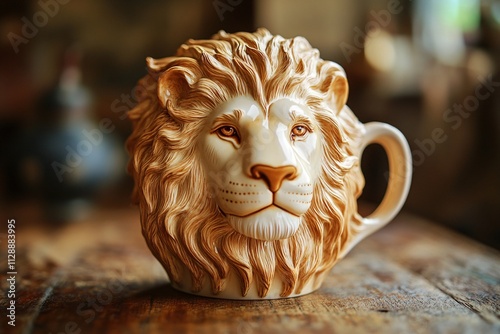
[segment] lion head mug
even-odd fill
[[[228,33],[221,31],[209,40],[189,40],[179,48],[175,56],[161,59],[147,58],[149,75],[140,80],[136,89],[138,104],[129,114],[134,127],[126,145],[131,156],[128,169],[135,181],[133,198],[139,204],[143,234],[151,251],[164,267],[174,288],[197,295],[233,299],[267,299],[299,296],[317,290],[331,267],[362,239],[388,223],[400,210],[408,193],[411,176],[411,156],[405,137],[391,125],[377,122],[362,124],[346,105],[348,86],[344,70],[335,63],[321,59],[318,52],[302,37],[286,39],[260,28],[256,33]],[[377,209],[366,218],[358,213],[357,200],[365,184],[359,163],[364,148],[371,143],[381,144],[387,152],[390,171],[386,194]]]

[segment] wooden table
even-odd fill
[[[96,212],[83,221],[57,229],[50,229],[16,218],[17,251],[16,266],[16,327],[8,326],[5,312],[9,300],[4,292],[1,302],[2,313],[0,333],[240,333],[448,333],[500,333],[500,257],[498,252],[414,216],[403,214],[385,228],[362,242],[343,260],[335,266],[318,292],[298,298],[267,301],[230,301],[195,297],[172,289],[162,268],[147,249],[140,233],[137,208]],[[6,233],[2,230],[1,288],[7,292],[6,269]]]

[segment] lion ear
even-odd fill
[[[176,108],[178,101],[182,99],[188,93],[193,82],[193,80],[185,70],[173,67],[167,70],[161,74],[158,80],[158,87],[157,94],[160,102],[163,108],[166,109]]]
[[[342,69],[334,69],[327,77],[322,85],[325,94],[329,104],[335,108],[335,112],[338,113],[343,109],[347,101],[348,95],[348,83],[346,78],[345,73]]]
[[[169,57],[158,59],[149,57],[146,59],[147,63],[148,69],[153,76],[158,78],[157,85],[157,94],[160,104],[164,109],[168,109],[168,106],[175,108],[180,100],[188,93],[190,89],[199,78],[195,70],[196,66],[196,62],[194,59],[179,57]]]

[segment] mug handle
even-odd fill
[[[366,147],[371,144],[380,144],[386,152],[389,163],[389,180],[385,194],[379,206],[369,216],[362,218],[362,225],[361,229],[349,242],[342,252],[342,256],[363,239],[377,230],[384,226],[394,218],[401,209],[407,197],[410,187],[412,172],[412,160],[409,146],[403,134],[397,129],[389,124],[377,122],[365,123],[365,132],[361,142],[360,156]]]

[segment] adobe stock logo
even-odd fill
[[[364,30],[357,26],[354,29],[353,45],[342,41],[339,46],[347,62],[351,63],[353,54],[357,54],[361,53],[365,45],[365,42],[368,36],[377,32],[382,28],[386,28],[392,22],[392,16],[402,13],[404,7],[400,0],[389,0],[387,4],[387,9],[383,9],[378,11],[372,10],[370,12],[370,20],[365,25]]]
[[[7,36],[15,53],[19,53],[19,48],[21,44],[28,44],[30,40],[34,38],[39,33],[39,29],[47,25],[49,21],[49,17],[52,18],[59,13],[60,5],[64,5],[70,2],[70,0],[39,0],[38,5],[41,9],[35,12],[31,20],[24,16],[20,19],[23,23],[21,30],[22,36],[10,31]]]
[[[469,118],[480,106],[480,101],[484,101],[491,97],[497,88],[500,87],[500,81],[494,81],[491,74],[487,77],[478,77],[479,84],[475,87],[474,94],[469,95],[460,103],[454,103],[452,107],[445,110],[442,117],[443,123],[450,127],[436,127],[430,133],[430,135],[422,139],[417,138],[413,141],[417,147],[411,151],[413,167],[413,173],[419,166],[423,165],[427,158],[433,155],[439,145],[447,141],[451,132],[460,128],[465,119]],[[395,168],[396,169],[393,173],[385,172],[385,178],[387,179],[392,175],[398,177],[405,177],[405,161],[397,161]]]
[[[240,5],[243,1],[244,0],[214,0],[213,3],[214,8],[217,13],[219,17],[220,21],[224,21],[224,13],[228,11],[231,12],[235,9],[236,6]]]
[[[464,119],[467,119],[475,111],[479,108],[480,102],[489,99],[497,87],[500,87],[500,82],[493,81],[491,73],[487,78],[479,77],[478,80],[480,84],[476,86],[474,94],[469,95],[460,103],[455,103],[452,108],[448,108],[443,114],[442,118],[444,123],[449,125],[452,130],[457,130],[462,124]],[[435,152],[437,145],[445,142],[448,138],[446,129],[440,127],[436,127],[431,132],[429,137],[422,139],[415,139],[414,142],[418,148],[412,151],[413,165],[417,167],[423,164],[427,157],[431,156]]]

